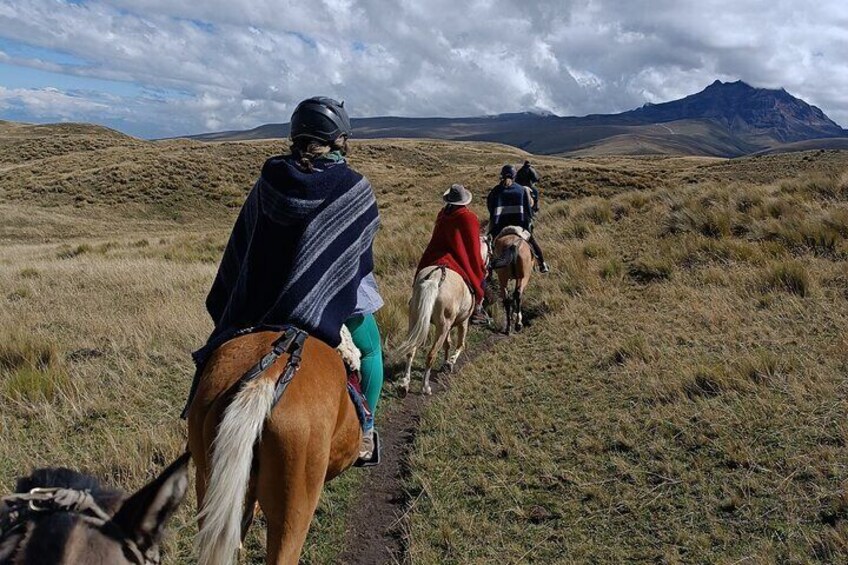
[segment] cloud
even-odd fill
[[[0,37],[48,52],[67,55],[75,62],[5,54],[5,63],[68,75],[130,82],[142,87],[143,94],[120,99],[120,119],[165,136],[211,129],[252,127],[265,122],[287,120],[296,102],[305,97],[321,93],[346,99],[354,115],[462,116],[536,109],[568,115],[620,111],[689,94],[714,81],[743,79],[757,86],[782,87],[816,105],[842,124],[848,123],[848,6],[841,0],[832,0],[801,6],[797,2],[700,0],[696,2],[603,0],[478,0],[466,3],[438,0],[390,3],[379,0],[205,0],[89,0],[78,4],[54,0],[20,0],[0,4]],[[92,119],[99,111],[84,107],[83,99],[95,105],[109,102],[95,92],[67,93],[54,115]],[[19,104],[36,111],[32,101],[47,95],[33,88],[31,94],[17,93]],[[113,109],[104,109],[101,120],[115,119]]]

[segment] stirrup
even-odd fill
[[[374,428],[373,433],[374,448],[369,459],[358,458],[353,464],[354,467],[371,467],[379,465],[381,462],[381,443],[378,431]]]

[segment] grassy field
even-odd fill
[[[581,159],[533,158],[545,178],[539,235],[556,273],[533,279],[526,304],[535,323],[453,378],[451,390],[431,401],[415,444],[409,518],[410,556],[415,563],[619,561],[717,562],[836,562],[848,559],[848,470],[846,466],[848,275],[848,153],[824,151],[727,161],[701,158]],[[84,469],[127,489],[137,488],[182,450],[186,432],[178,418],[191,376],[190,352],[201,344],[211,327],[202,305],[232,221],[264,158],[284,149],[274,142],[205,144],[184,141],[142,142],[97,128],[62,126],[58,130],[2,124],[0,135],[0,414],[0,477],[4,492],[32,466],[60,464]],[[464,182],[477,197],[472,207],[482,216],[481,202],[503,162],[521,162],[526,155],[513,148],[490,144],[387,140],[355,143],[352,161],[374,183],[384,223],[377,242],[377,273],[387,304],[378,316],[389,353],[405,328],[409,283],[439,207],[439,195],[453,182]],[[328,489],[312,530],[305,561],[331,562],[344,533],[345,504],[367,476],[354,470]],[[192,500],[173,523],[168,563],[190,563]],[[256,530],[247,562],[259,562],[261,531]]]

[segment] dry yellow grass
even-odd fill
[[[845,153],[813,153],[728,161],[678,158],[569,160],[532,158],[545,177],[539,236],[557,272],[534,277],[526,304],[536,323],[455,377],[450,392],[433,400],[422,424],[413,460],[410,552],[415,562],[714,561],[840,561],[846,558],[846,370],[848,366],[846,244]],[[88,470],[127,489],[137,488],[183,448],[185,433],[178,416],[191,376],[190,354],[211,330],[202,303],[235,213],[264,158],[284,148],[273,142],[210,145],[183,141],[152,143],[69,127],[58,149],[43,131],[14,131],[22,145],[0,144],[0,337],[0,479],[5,490],[32,466],[61,464]],[[443,189],[458,180],[473,189],[477,214],[501,164],[526,158],[516,149],[490,144],[387,140],[355,143],[352,161],[375,184],[384,224],[377,241],[377,273],[387,305],[378,315],[389,351],[404,331],[411,273],[429,235]],[[346,497],[365,475],[355,470],[323,499],[305,557],[308,562],[331,561],[343,531]],[[191,501],[175,521],[167,562],[190,563]],[[261,532],[250,541],[250,562],[256,562]]]

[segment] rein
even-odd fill
[[[64,488],[34,488],[26,493],[16,493],[3,497],[2,501],[9,510],[0,521],[0,542],[25,527],[36,516],[42,514],[67,513],[73,514],[82,521],[92,527],[101,531],[110,529],[114,532],[102,532],[122,544],[132,561],[138,565],[156,565],[160,561],[145,554],[135,542],[113,522],[111,518],[97,503],[89,491]],[[113,535],[116,531],[120,536]]]

